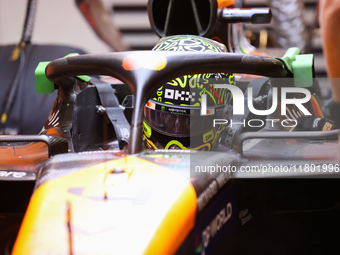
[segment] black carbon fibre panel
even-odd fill
[[[69,154],[57,155],[42,163],[37,167],[37,179],[35,189],[44,183],[65,175],[78,171],[90,166],[101,163],[111,160],[119,158],[119,156],[116,156],[117,151],[100,151],[96,152],[72,153]]]
[[[58,137],[50,136],[49,135],[50,147],[50,156],[52,156],[60,154],[67,153],[68,151],[68,144],[67,140]]]
[[[73,120],[72,135],[72,139],[75,151],[78,152],[91,149],[95,149],[94,147],[99,144],[103,143],[104,132],[103,131],[104,116],[97,113],[96,105],[101,105],[97,90],[94,86],[88,86],[77,96],[76,101],[76,105],[74,111]]]

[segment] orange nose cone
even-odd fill
[[[124,69],[129,71],[131,70],[135,70],[140,68],[144,68],[157,71],[157,70],[161,70],[166,66],[167,62],[166,57],[160,53],[158,52],[137,52],[139,53],[134,53],[125,57],[123,60],[123,67]]]

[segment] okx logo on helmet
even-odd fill
[[[225,125],[212,126],[213,119],[221,118],[226,119],[230,117],[228,112],[231,98],[230,90],[223,88],[216,88],[214,83],[235,85],[235,79],[234,74],[220,73],[206,73],[179,77],[161,86],[147,103],[144,109],[144,137],[148,148],[155,149],[182,149],[211,150],[215,148],[218,143],[221,133]],[[166,37],[160,40],[153,50],[158,51],[218,52],[226,52],[226,47],[222,44],[212,40],[196,36],[183,35]],[[202,95],[205,95],[207,110],[205,114],[201,115]]]

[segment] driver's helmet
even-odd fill
[[[144,109],[144,136],[146,143],[146,147],[150,149],[179,149],[212,150],[217,146],[222,132],[227,122],[213,127],[213,119],[220,119],[228,120],[230,115],[230,102],[231,96],[229,90],[219,88],[215,89],[215,82],[221,84],[235,84],[235,79],[234,74],[222,73],[205,73],[207,74],[186,75],[173,80],[160,87],[147,103]],[[162,38],[152,50],[159,51],[221,52],[226,52],[226,46],[213,40],[191,35],[181,35]],[[207,102],[206,114],[201,114],[202,94],[206,94]]]

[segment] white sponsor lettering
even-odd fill
[[[8,177],[21,178],[25,176],[27,174],[24,172],[16,172],[8,171],[10,172],[4,171],[0,171],[0,177]]]

